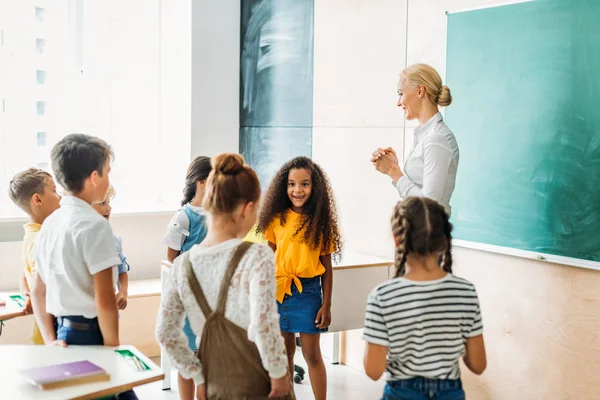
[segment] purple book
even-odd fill
[[[100,367],[88,361],[78,361],[69,363],[57,364],[48,366],[29,369],[20,371],[32,384],[44,388],[48,388],[58,386],[62,386],[68,382],[74,383],[81,382],[79,383],[100,381],[109,379],[107,372]]]

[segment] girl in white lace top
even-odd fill
[[[256,221],[257,205],[260,195],[260,186],[253,170],[243,163],[243,157],[235,154],[223,154],[213,159],[213,171],[209,177],[203,205],[208,214],[208,234],[204,241],[190,250],[190,262],[211,308],[215,309],[222,279],[233,252]],[[276,300],[275,268],[273,252],[267,246],[254,244],[242,258],[230,283],[225,314],[226,319],[248,331],[248,339],[256,344],[264,367],[271,379],[271,395],[284,396],[289,390],[287,359],[283,338],[280,331]],[[205,318],[190,288],[183,263],[183,257],[177,257],[170,273],[170,278],[163,293],[157,321],[156,338],[165,349],[175,366],[184,378],[193,379],[197,386],[198,398],[205,399],[206,388],[200,360],[189,348],[182,327],[187,313],[192,329],[200,338],[205,322]],[[186,394],[182,394],[182,398],[194,398]]]

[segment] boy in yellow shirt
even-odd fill
[[[29,222],[24,225],[25,234],[23,240],[23,252],[24,272],[20,288],[26,297],[26,310],[28,314],[32,312],[30,295],[30,290],[36,270],[33,260],[33,249],[36,237],[45,219],[60,206],[60,197],[53,179],[49,173],[36,168],[30,168],[15,175],[9,184],[9,196],[16,205],[28,214]],[[45,344],[38,326],[34,318],[33,332],[30,339],[35,344]]]

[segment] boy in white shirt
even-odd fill
[[[114,292],[113,269],[120,263],[113,234],[109,222],[95,211],[91,205],[95,202],[102,201],[109,186],[110,161],[113,154],[108,144],[101,139],[82,134],[71,134],[59,141],[53,148],[51,154],[52,166],[56,179],[66,192],[61,201],[61,208],[47,218],[39,234],[34,250],[34,258],[38,272],[34,280],[31,297],[33,307],[44,341],[48,345],[96,345],[119,346],[118,314]],[[117,395],[117,399],[138,399],[131,391]],[[56,317],[56,326],[52,317]]]

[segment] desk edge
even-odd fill
[[[146,384],[163,380],[165,376],[164,372],[159,375],[152,377],[145,378],[131,383],[124,384],[105,389],[100,390],[80,396],[72,397],[71,400],[91,400],[109,396],[131,390],[137,386],[141,386]]]

